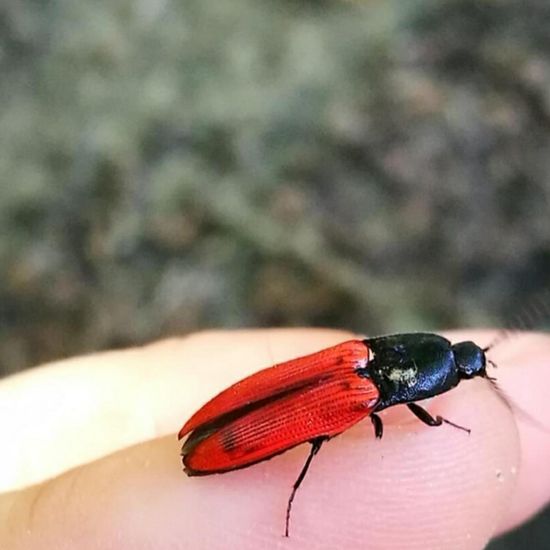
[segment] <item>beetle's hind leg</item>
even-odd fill
[[[289,525],[292,503],[296,493],[306,475],[313,458],[318,452],[324,442],[328,440],[328,437],[319,437],[310,441],[311,447],[308,457],[299,475],[294,484],[288,501],[286,515],[285,537],[289,537]]]
[[[420,406],[415,403],[409,403],[407,405],[410,411],[420,420],[427,425],[432,427],[439,426],[443,423],[445,423],[470,434],[471,430],[446,419],[438,415],[435,418],[430,415],[430,413]]]

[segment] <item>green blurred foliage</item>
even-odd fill
[[[327,325],[371,333],[499,323],[550,282],[549,150],[550,108],[550,5],[546,2],[446,0],[339,2],[252,0],[27,1],[5,0],[0,7],[0,368],[5,374],[53,358],[211,327],[287,325]]]

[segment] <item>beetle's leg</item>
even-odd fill
[[[467,428],[454,423],[438,415],[435,418],[430,415],[430,413],[415,403],[409,403],[407,405],[411,412],[420,420],[427,425],[432,427],[439,426],[443,423],[449,424],[450,425],[461,430],[466,431],[469,435],[471,430]]]
[[[296,492],[305,477],[313,458],[318,452],[323,444],[329,437],[320,437],[310,441],[311,445],[312,445],[307,459],[299,475],[294,484],[288,501],[286,515],[285,537],[289,537],[289,525],[292,502],[293,502]]]
[[[381,419],[377,414],[373,413],[371,413],[370,417],[373,425],[374,427],[375,436],[377,439],[381,439],[383,434],[383,424]]]

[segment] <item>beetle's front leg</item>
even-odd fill
[[[420,406],[415,403],[409,403],[407,405],[411,412],[420,420],[427,425],[432,427],[439,426],[443,423],[448,424],[458,429],[465,431],[470,434],[471,430],[467,428],[454,423],[438,415],[435,418],[430,415],[430,413]]]

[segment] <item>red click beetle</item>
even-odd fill
[[[288,536],[292,501],[312,461],[324,442],[342,433],[367,416],[371,418],[376,438],[382,438],[383,424],[378,412],[393,405],[405,404],[418,419],[429,426],[440,426],[443,422],[468,432],[469,430],[439,416],[433,417],[415,402],[447,392],[458,385],[461,380],[480,377],[492,380],[486,373],[486,350],[469,341],[453,344],[442,336],[429,333],[412,333],[351,340],[306,356],[272,366],[247,377],[223,391],[198,410],[184,425],[178,435],[179,439],[188,436],[182,447],[183,470],[191,477],[226,472],[250,466],[306,442],[311,444],[309,455],[293,486],[287,505],[285,535]]]

